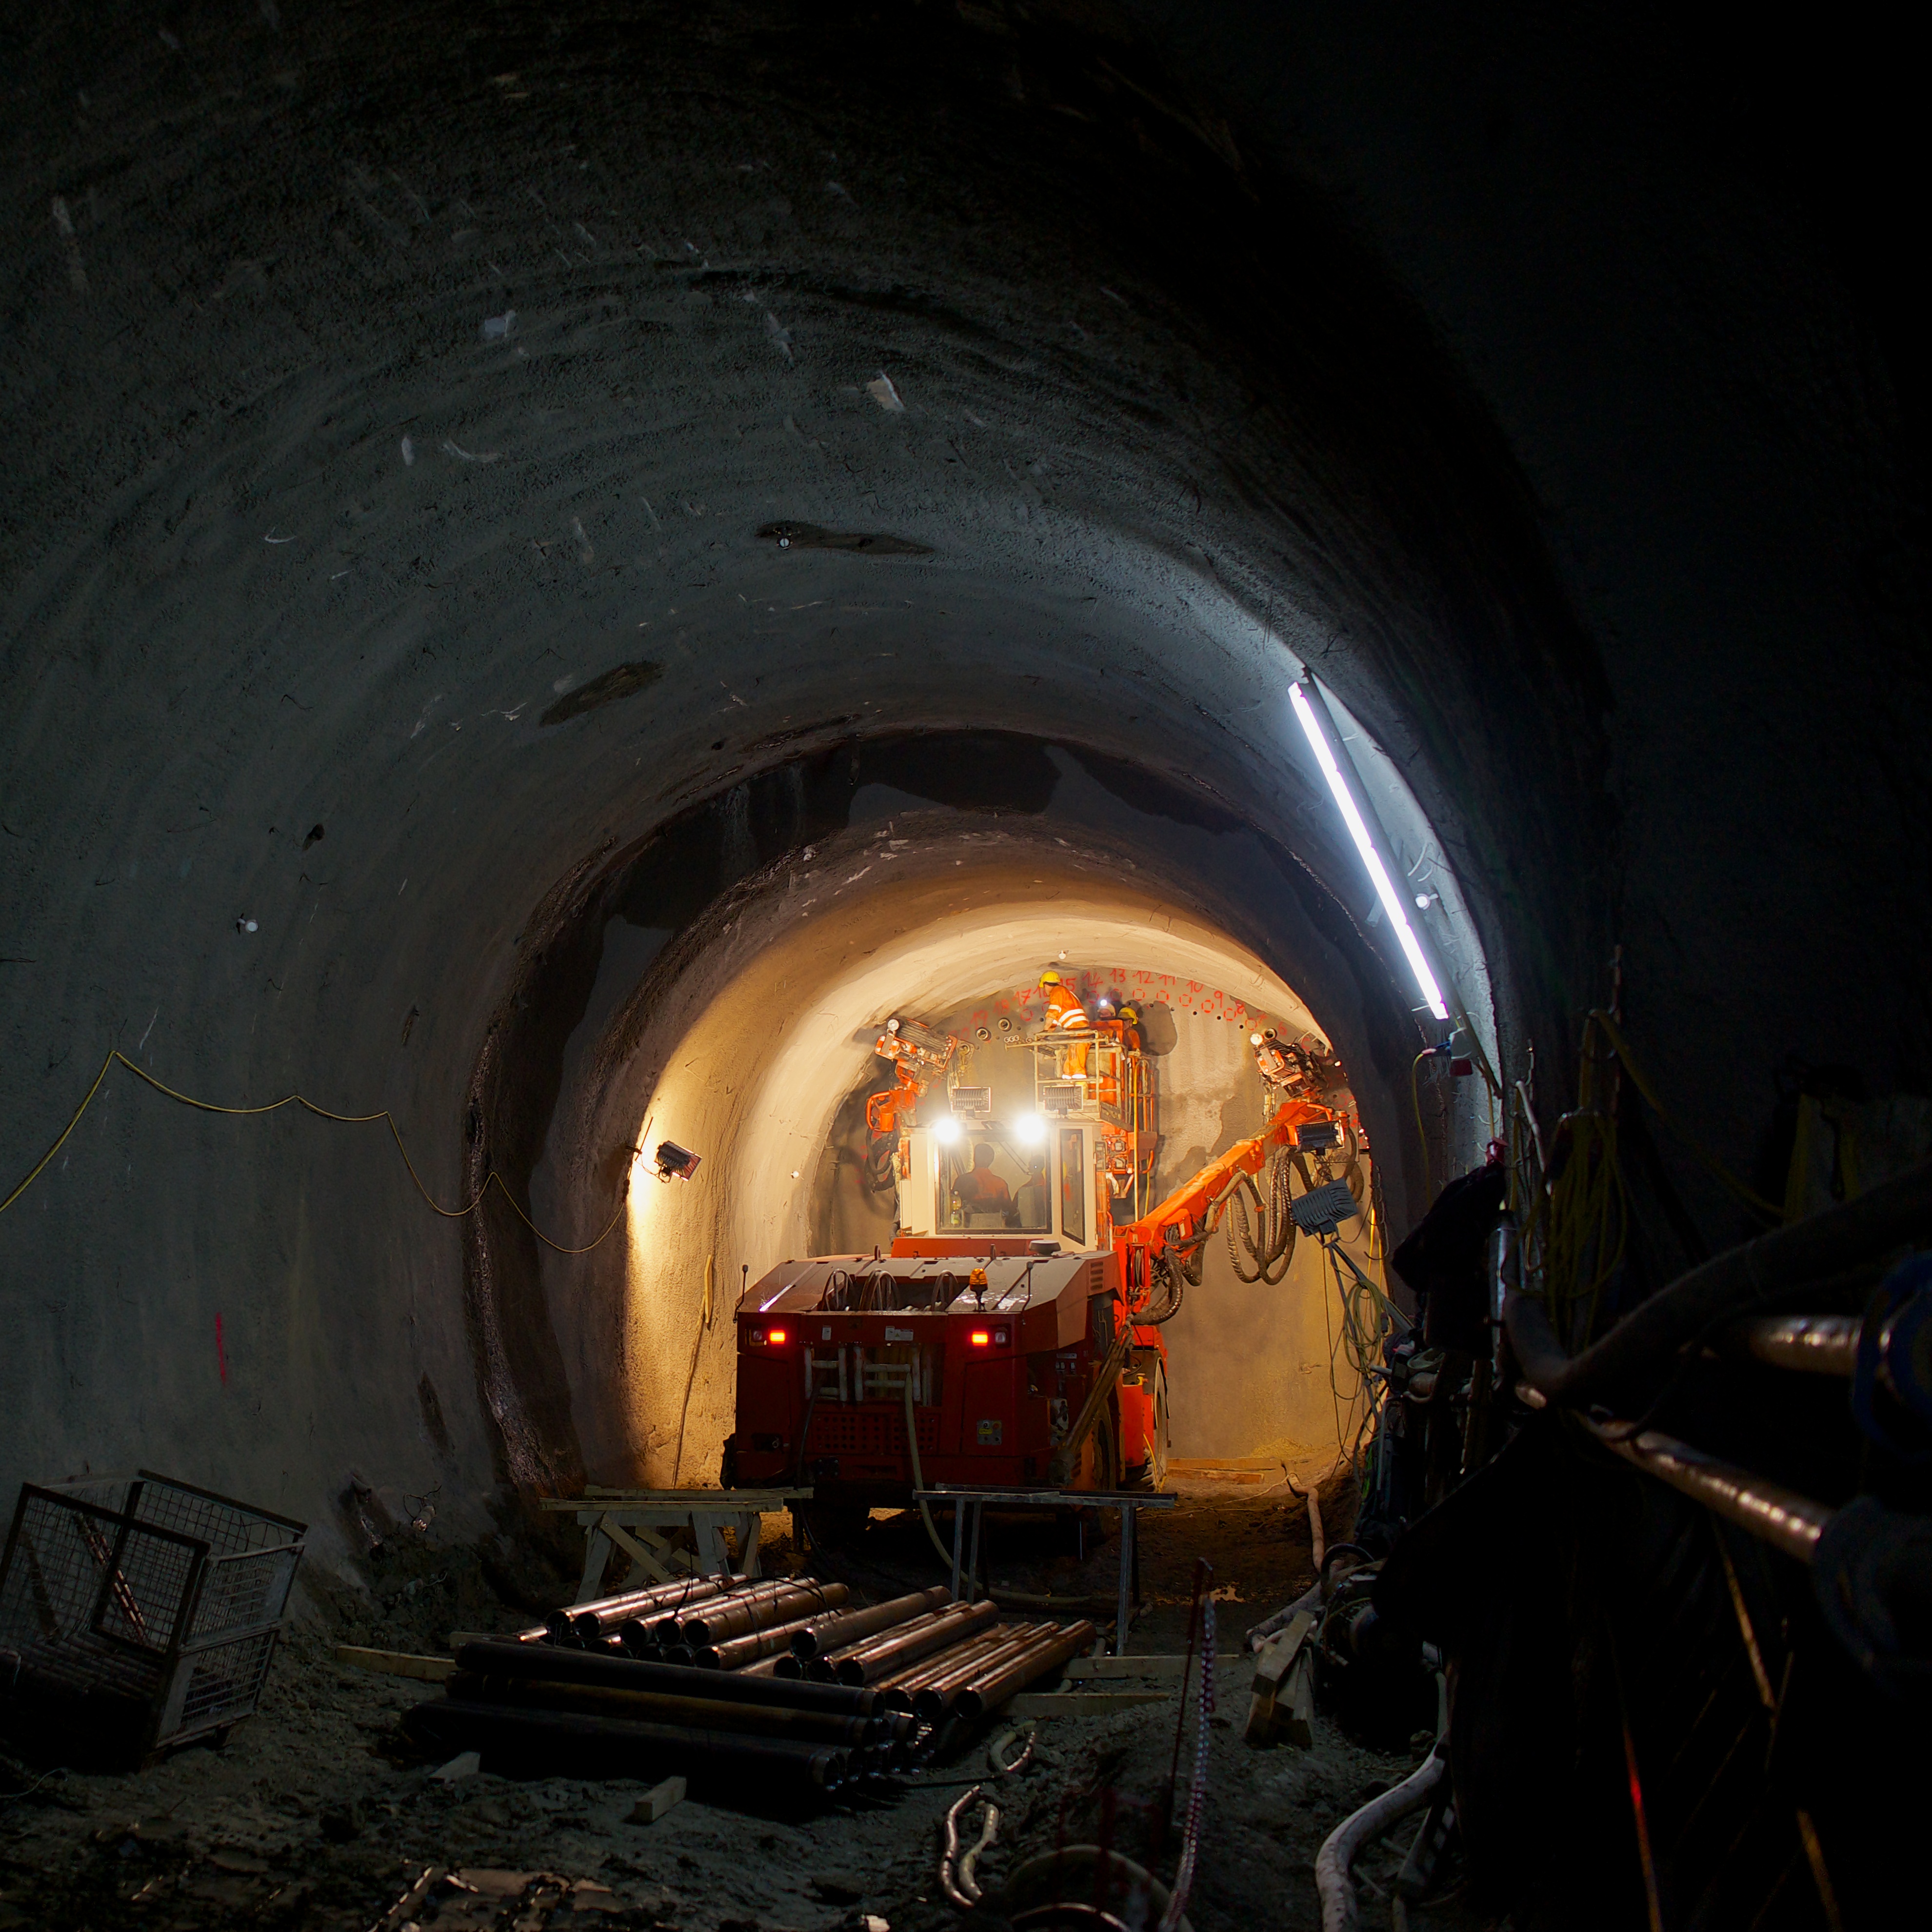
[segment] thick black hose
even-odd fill
[[[1868,1192],[1790,1225],[1775,1228],[1712,1258],[1630,1312],[1598,1342],[1573,1358],[1564,1353],[1540,1304],[1517,1292],[1506,1294],[1503,1315],[1509,1339],[1525,1379],[1549,1399],[1570,1404],[1592,1402],[1632,1377],[1655,1369],[1726,1316],[1746,1312],[1790,1288],[1879,1258],[1932,1229],[1932,1162],[1926,1162],[1873,1187]]]

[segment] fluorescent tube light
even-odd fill
[[[1291,697],[1296,713],[1414,974],[1425,1002],[1436,1019],[1448,1020],[1449,1010],[1413,928],[1401,895],[1397,891],[1312,706],[1299,682],[1291,686]]]

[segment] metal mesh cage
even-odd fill
[[[142,1754],[230,1723],[254,1709],[300,1556],[304,1526],[144,1471],[133,1478],[98,1479],[58,1489],[23,1486],[0,1571],[0,1714],[51,1732],[55,1743],[84,1715],[88,1736],[71,1740],[118,1755]]]
[[[305,1526],[209,1492],[142,1472],[128,1486],[125,1506],[129,1514],[141,1521],[206,1542],[214,1553],[223,1554],[274,1549],[301,1538]]]
[[[271,1628],[192,1654],[181,1702],[181,1729],[196,1732],[245,1716],[254,1709],[266,1676],[277,1632]]]

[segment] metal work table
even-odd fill
[[[977,1568],[984,1508],[988,1504],[1003,1508],[1112,1508],[1118,1510],[1120,1526],[1115,1654],[1124,1654],[1131,1602],[1137,1581],[1136,1520],[1141,1509],[1172,1509],[1179,1498],[1156,1492],[1116,1492],[988,1489],[949,1484],[914,1491],[915,1498],[954,1504],[952,1593],[956,1601],[960,1600],[962,1569],[970,1592]],[[965,1524],[969,1514],[973,1520],[969,1554],[965,1552]]]
[[[580,1497],[544,1498],[538,1507],[551,1512],[573,1512],[586,1533],[585,1564],[576,1602],[586,1602],[602,1594],[604,1569],[614,1547],[624,1551],[637,1570],[652,1582],[674,1580],[674,1564],[723,1576],[732,1573],[722,1532],[728,1527],[736,1530],[740,1546],[740,1570],[748,1577],[760,1574],[758,1516],[811,1498],[814,1492],[808,1488],[778,1490],[610,1490],[590,1489]],[[658,1531],[687,1527],[692,1530],[697,1556],[671,1546]]]

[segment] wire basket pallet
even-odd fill
[[[22,1486],[0,1566],[0,1718],[10,1730],[68,1757],[136,1762],[229,1727],[256,1708],[303,1548],[305,1525],[146,1470],[59,1486]]]

